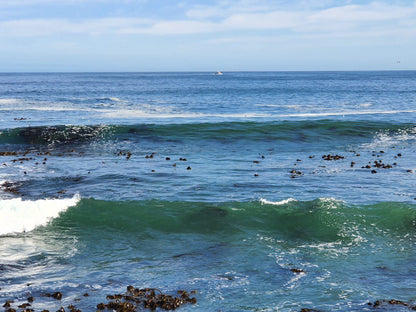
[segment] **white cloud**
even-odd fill
[[[186,16],[189,18],[194,19],[204,19],[216,17],[223,17],[226,12],[224,12],[223,8],[219,7],[198,6],[198,7],[191,9],[186,12]]]
[[[348,33],[348,36],[376,33],[381,34],[384,30],[386,34],[394,33],[399,36],[408,36],[410,31],[402,31],[411,25],[416,25],[416,4],[405,6],[384,4],[379,1],[364,5],[346,5],[328,8],[309,7],[305,9],[278,10],[271,6],[267,7],[264,3],[249,1],[242,1],[235,3],[225,1],[213,6],[197,6],[190,10],[185,11],[187,19],[174,19],[170,20],[135,18],[101,18],[77,20],[71,19],[25,19],[0,22],[0,36],[45,36],[55,34],[81,34],[92,35],[96,34],[165,35],[211,34],[217,36],[237,32],[241,35],[247,31],[255,31],[259,37],[263,31],[274,31],[277,37],[281,30],[294,34],[306,34],[312,36],[340,36]],[[80,0],[62,0],[67,2]],[[50,0],[32,0],[36,1],[52,1]],[[92,1],[106,1],[104,0],[88,0]]]
[[[52,3],[57,5],[74,4],[78,3],[95,2],[107,2],[110,0],[1,0],[0,3],[0,7],[7,7],[28,6],[32,6],[44,4],[48,4]]]
[[[164,21],[155,23],[149,27],[128,27],[120,30],[119,32],[123,34],[143,34],[166,35],[173,35],[196,34],[211,33],[222,30],[221,29],[220,25],[210,22],[199,21],[185,20],[180,20],[176,21]]]
[[[154,23],[154,21],[149,19],[123,18],[106,18],[102,19],[93,19],[78,21],[72,21],[64,19],[24,19],[0,22],[0,36],[9,36],[14,37],[19,36],[23,37],[46,36],[56,34],[87,34],[91,35],[96,34],[113,34],[120,33],[124,29],[136,27],[148,27]]]
[[[261,13],[243,14],[233,15],[229,17],[222,22],[223,26],[228,29],[260,30],[290,28],[303,24],[304,16],[303,12],[291,12],[276,11],[268,13]]]
[[[323,10],[312,15],[310,19],[318,21],[339,22],[347,21],[352,22],[365,22],[382,21],[395,20],[403,18],[415,17],[415,7],[404,7],[387,5],[375,2],[368,5],[348,5],[341,7],[336,7]]]
[[[186,17],[193,19],[220,18],[225,18],[235,14],[255,13],[262,12],[267,12],[272,11],[279,7],[278,5],[274,4],[273,6],[264,4],[260,4],[255,1],[234,1],[230,2],[222,1],[216,5],[197,5],[190,9],[186,10]]]

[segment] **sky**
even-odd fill
[[[392,0],[359,1],[353,0],[123,0],[0,0],[0,72],[80,72],[131,71],[135,72],[158,71],[253,71],[343,70],[416,70],[416,1]]]

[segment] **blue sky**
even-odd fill
[[[273,70],[375,70],[416,69],[416,1],[292,0],[237,0],[233,1],[179,0],[0,0],[0,71],[190,71]]]

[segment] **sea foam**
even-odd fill
[[[39,226],[45,225],[52,219],[58,217],[61,212],[65,211],[68,207],[75,206],[81,199],[79,195],[76,195],[71,198],[63,199],[43,199],[34,201],[26,200],[22,200],[21,198],[0,200],[0,235],[15,233],[32,231],[34,229]]]
[[[290,198],[285,199],[280,201],[274,202],[275,201],[271,201],[261,198],[260,201],[262,204],[277,205],[283,205],[293,201],[297,201],[296,199]]]

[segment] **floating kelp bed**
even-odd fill
[[[170,310],[174,310],[187,303],[196,304],[197,300],[195,297],[190,297],[190,294],[195,294],[195,291],[188,292],[183,290],[178,290],[177,292],[178,296],[174,296],[163,293],[161,290],[154,288],[149,288],[139,289],[128,285],[126,293],[122,294],[109,295],[105,298],[110,301],[106,303],[99,303],[97,306],[97,311],[135,312],[146,309],[153,310],[160,309],[169,311]],[[33,297],[28,297],[27,302],[18,306],[19,309],[25,309],[21,312],[35,312],[31,304],[36,299]],[[17,312],[11,305],[15,302],[8,299],[2,308],[6,308],[5,312]],[[72,312],[83,312],[71,304],[66,309],[62,307],[56,312],[63,312],[67,311]],[[53,298],[57,300],[62,300],[62,292],[56,292],[52,294],[46,294],[43,296]],[[42,312],[49,312],[49,310],[42,309]],[[84,296],[88,296],[88,294],[84,294]]]

